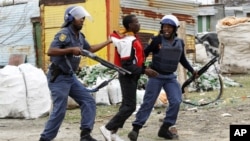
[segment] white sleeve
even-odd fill
[[[120,55],[121,59],[125,58],[129,58],[131,54],[132,47],[132,43],[134,39],[135,41],[135,37],[131,36],[127,36],[129,37],[126,37],[122,39],[118,39],[114,37],[111,37],[111,39],[113,43],[116,47],[118,52]]]
[[[117,50],[120,55],[121,59],[123,58],[127,58],[130,57],[131,53],[132,46],[132,42],[127,40],[121,40],[121,41],[117,43]]]

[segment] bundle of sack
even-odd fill
[[[48,87],[47,80],[45,73],[40,69],[30,64],[22,64],[18,66],[8,65],[1,69],[0,70],[0,118],[17,118],[34,119],[49,114],[51,106],[51,102],[50,91]]]
[[[244,17],[226,17],[223,19],[219,20],[216,26],[216,30],[220,44],[219,46],[220,58],[220,69],[222,73],[239,74],[245,74],[250,73],[250,65],[249,61],[250,55],[250,18]]]

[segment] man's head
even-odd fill
[[[69,6],[66,10],[64,16],[64,25],[63,23],[62,27],[66,27],[69,26],[72,22],[76,27],[77,29],[81,29],[83,25],[83,23],[85,19],[85,17],[88,17],[91,21],[91,16],[83,7],[79,6]]]
[[[126,30],[127,31],[135,33],[139,32],[140,28],[140,25],[138,20],[136,16],[137,15],[130,14],[132,15],[128,15],[123,18],[123,25]]]
[[[165,15],[161,20],[160,22],[161,26],[161,28],[160,33],[164,35],[164,37],[168,38],[173,37],[176,35],[177,28],[179,27],[179,20],[173,15]]]

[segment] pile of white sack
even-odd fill
[[[51,103],[50,92],[48,88],[47,79],[45,74],[42,70],[37,68],[30,64],[21,64],[20,66],[14,66],[8,65],[1,69],[0,70],[0,118],[17,118],[34,119],[40,117],[49,113],[51,107]]]
[[[250,18],[225,17],[227,18],[222,19],[218,22],[216,26],[216,30],[220,44],[219,46],[220,58],[220,66],[222,73],[239,74],[245,74],[250,73],[250,62],[249,64],[250,58],[250,26]]]

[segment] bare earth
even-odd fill
[[[238,105],[220,107],[222,106],[202,107],[197,108],[199,109],[186,108],[182,108],[180,111],[178,121],[176,127],[178,131],[180,141],[229,141],[229,124],[250,124],[250,111],[249,113],[250,105],[248,98],[243,101],[247,104],[242,104],[238,103]],[[18,119],[0,119],[0,141],[38,141],[41,132],[48,117],[45,117],[37,119],[32,120]],[[164,116],[164,108],[160,108],[158,109],[154,109],[147,123],[140,133],[138,141],[151,141],[164,140],[156,136],[161,123],[161,120]],[[63,124],[58,135],[54,141],[79,141],[79,122],[70,122],[70,120],[66,120]],[[100,141],[104,141],[104,139],[99,131],[99,127],[108,121],[111,117],[110,116],[106,117],[96,118],[96,123],[92,135]],[[134,118],[134,114],[126,123],[123,129],[119,130],[119,134],[127,141],[128,141],[127,135],[131,128],[131,123]],[[67,111],[70,115],[73,110]],[[75,112],[79,114],[79,111]]]

